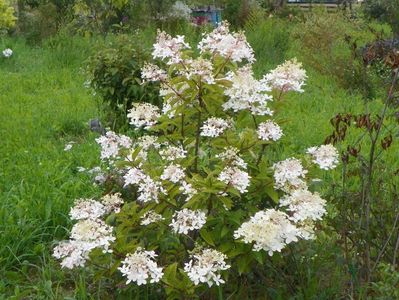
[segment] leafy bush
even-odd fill
[[[6,29],[8,29],[14,26],[16,19],[14,15],[14,9],[9,3],[7,0],[0,0],[0,31]]]
[[[107,180],[115,185],[107,190],[115,193],[105,195],[100,201],[80,198],[70,212],[71,219],[77,220],[71,231],[71,240],[60,243],[54,250],[55,257],[62,259],[62,266],[68,268],[83,266],[90,260],[101,267],[97,277],[115,278],[116,284],[126,290],[137,291],[135,285],[157,283],[165,289],[154,288],[148,293],[155,298],[186,299],[200,297],[211,299],[217,295],[221,299],[226,295],[247,295],[247,286],[266,282],[269,269],[261,266],[271,259],[270,266],[278,265],[279,256],[270,257],[276,252],[284,252],[291,243],[315,238],[316,223],[326,212],[326,201],[308,188],[308,179],[318,174],[321,169],[327,170],[336,167],[338,156],[335,148],[330,145],[309,148],[306,155],[299,155],[305,159],[287,158],[272,165],[268,154],[273,152],[273,143],[283,136],[282,130],[271,118],[273,104],[271,94],[278,103],[290,91],[302,92],[306,73],[295,60],[284,63],[258,81],[253,77],[252,68],[254,53],[242,33],[229,33],[228,23],[205,35],[198,45],[200,55],[196,56],[182,36],[173,38],[164,32],[159,33],[151,56],[160,59],[165,70],[156,65],[148,63],[142,68],[142,77],[149,81],[160,81],[163,100],[162,115],[159,107],[148,103],[133,103],[128,115],[129,120],[139,138],[134,140],[110,131],[96,140],[102,147],[101,157],[111,170]],[[266,289],[264,285],[249,292],[255,298],[264,295]]]
[[[399,0],[368,0],[363,3],[363,10],[366,16],[372,19],[376,19],[380,21],[389,23],[390,24],[395,35],[398,36],[399,34]]]
[[[399,57],[396,52],[395,64],[391,65],[392,69],[390,85],[382,87],[388,90],[385,100],[377,99],[371,103],[365,101],[364,112],[359,114],[347,113],[341,113],[332,118],[333,133],[327,138],[326,142],[340,145],[342,151],[343,171],[341,184],[334,187],[335,193],[334,201],[337,211],[331,223],[341,237],[339,242],[342,246],[348,271],[352,273],[350,284],[351,294],[366,293],[370,292],[370,283],[378,277],[377,269],[380,263],[389,263],[396,267],[399,249],[399,237],[398,233],[399,211],[397,203],[397,198],[399,193],[397,180],[399,165],[394,157],[398,150],[396,141],[398,129],[398,122],[397,109],[399,104],[396,95],[398,87],[398,65]],[[379,283],[381,290],[383,286]]]
[[[108,121],[114,129],[119,128],[127,124],[126,121],[127,110],[131,107],[133,102],[139,101],[143,101],[155,104],[159,104],[158,88],[157,84],[149,83],[142,83],[141,76],[141,71],[144,61],[148,59],[148,52],[142,48],[136,36],[130,37],[126,35],[121,35],[108,45],[89,58],[87,68],[88,80],[88,84],[100,95],[102,103],[105,104],[105,111],[109,114]]]
[[[56,34],[58,30],[57,17],[57,9],[55,5],[51,3],[45,3],[47,4],[40,5],[36,7],[25,6],[19,13],[18,25],[18,29],[30,44],[34,44],[38,43],[47,38]]]
[[[308,65],[319,72],[323,74],[332,76],[340,85],[349,90],[362,92],[366,98],[372,98],[375,92],[374,85],[374,78],[367,76],[360,53],[360,50],[366,43],[375,39],[375,31],[372,27],[360,19],[350,19],[340,12],[334,13],[329,13],[324,10],[316,10],[305,17],[304,21],[298,23],[293,32],[293,36],[297,41],[296,49],[301,59]]]

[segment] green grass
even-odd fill
[[[82,197],[94,197],[101,192],[86,175],[77,172],[77,166],[93,167],[99,163],[98,150],[94,142],[95,135],[88,130],[87,121],[100,115],[93,97],[83,85],[84,79],[80,69],[84,61],[93,50],[94,42],[83,38],[59,36],[48,41],[41,47],[29,47],[21,40],[0,40],[0,50],[9,47],[15,51],[11,59],[0,58],[0,260],[0,299],[89,299],[87,288],[90,276],[85,275],[83,271],[64,272],[51,257],[51,249],[56,241],[65,238],[70,224],[68,212],[74,199]],[[289,94],[279,106],[280,113],[278,119],[285,133],[281,143],[275,147],[275,157],[284,158],[304,152],[307,147],[321,144],[332,129],[328,120],[339,112],[362,112],[361,99],[342,90],[329,78],[308,70],[309,79],[303,94]],[[262,40],[257,34],[266,35],[273,31],[266,27],[248,33],[250,42],[254,44],[257,61],[255,70],[258,76],[295,55],[278,35],[285,36],[281,31]],[[317,294],[318,275],[316,271],[308,280],[308,293],[314,289]],[[71,151],[65,152],[63,146],[70,141],[76,142]],[[97,292],[92,296],[101,299],[101,285],[91,288]],[[338,170],[329,180],[339,180]],[[319,244],[314,249],[323,249],[325,245]]]
[[[7,291],[17,295],[24,290],[33,300],[41,295],[53,298],[48,292],[57,288],[51,285],[53,267],[50,263],[49,250],[54,240],[65,238],[65,227],[69,225],[67,213],[74,198],[97,195],[98,191],[87,177],[76,172],[76,166],[93,167],[98,161],[92,133],[88,129],[87,121],[99,115],[91,95],[83,86],[84,79],[79,70],[82,59],[88,54],[87,41],[74,41],[74,47],[54,48],[47,46],[40,48],[29,48],[21,41],[6,41],[1,42],[0,47],[8,46],[14,50],[14,57],[0,60],[0,227],[0,294],[11,296]],[[70,152],[63,151],[64,145],[71,140],[77,142]],[[78,46],[86,47],[86,52],[82,53]]]

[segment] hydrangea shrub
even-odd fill
[[[232,275],[249,273],[253,264],[262,263],[266,256],[281,252],[288,244],[315,238],[315,224],[326,214],[326,201],[309,189],[310,175],[320,169],[333,169],[337,164],[337,151],[330,145],[313,147],[294,157],[275,162],[268,160],[268,153],[284,134],[275,119],[273,106],[286,92],[302,92],[307,75],[296,60],[288,61],[259,80],[254,77],[251,66],[255,59],[253,51],[242,32],[231,33],[227,23],[222,23],[219,27],[204,36],[198,46],[199,56],[195,56],[192,48],[185,41],[183,36],[172,37],[160,31],[151,54],[158,64],[147,63],[142,70],[142,78],[151,81],[159,81],[164,104],[161,108],[148,103],[135,103],[128,113],[129,122],[135,131],[135,139],[111,132],[97,139],[101,149],[101,158],[111,171],[108,177],[113,180],[121,193],[108,194],[98,201],[91,199],[79,199],[69,214],[77,222],[71,230],[71,240],[62,242],[55,248],[54,255],[62,260],[62,266],[68,268],[82,267],[93,259],[109,270],[109,275],[116,273],[123,286],[154,284],[162,285],[169,297],[188,298],[210,287],[225,284]]]

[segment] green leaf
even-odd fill
[[[179,281],[176,276],[177,276],[177,263],[173,263],[166,268],[164,272],[164,275],[161,280],[168,285],[172,286],[177,288],[179,284]]]
[[[244,256],[240,256],[237,260],[237,265],[239,274],[241,275],[241,274],[249,272],[251,270],[250,266],[252,261],[252,256],[250,255],[242,255]]]
[[[279,201],[279,196],[277,192],[274,188],[273,186],[269,185],[267,186],[266,186],[264,190],[269,197],[276,203],[280,202]]]
[[[216,246],[215,245],[210,232],[205,229],[201,229],[203,230],[200,230],[200,234],[201,236],[206,242],[212,246]]]

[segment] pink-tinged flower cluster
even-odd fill
[[[146,251],[140,248],[139,248],[132,254],[127,254],[126,258],[122,262],[122,266],[118,268],[124,277],[128,278],[126,284],[133,282],[140,286],[149,283],[154,283],[159,282],[163,275],[162,267],[159,267],[155,261],[156,255],[154,251]]]
[[[130,147],[131,147],[132,143],[131,139],[128,137],[124,135],[118,135],[114,132],[109,130],[106,134],[96,139],[96,141],[101,147],[101,159],[105,159],[116,158],[118,155],[121,148],[125,148],[126,149]]]
[[[202,53],[206,53],[217,54],[225,58],[230,59],[235,62],[241,62],[246,61],[250,63],[254,63],[255,59],[252,47],[249,45],[243,32],[235,33],[230,33],[228,22],[222,22],[217,28],[210,33],[204,35],[198,46],[201,52]]]
[[[189,49],[190,47],[184,40],[184,36],[177,36],[173,38],[168,34],[162,31],[158,31],[156,42],[153,47],[152,55],[154,59],[159,58],[164,61],[168,64],[175,64],[179,63],[183,60],[182,57],[182,51],[185,49]]]

